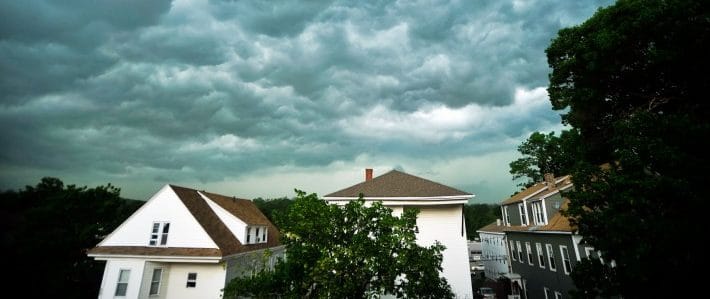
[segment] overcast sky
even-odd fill
[[[546,92],[549,71],[544,51],[559,29],[580,23],[611,1],[292,1],[185,0],[165,1],[128,0],[0,1],[0,189],[14,189],[36,184],[42,176],[53,176],[72,184],[94,186],[109,183],[122,187],[122,196],[146,200],[166,182],[244,198],[293,196],[295,188],[323,195],[362,181],[364,168],[374,168],[375,176],[395,168],[476,194],[475,202],[499,202],[518,189],[509,172],[508,163],[517,158],[516,147],[533,131],[561,130],[559,113],[552,110]]]

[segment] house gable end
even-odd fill
[[[151,198],[143,206],[127,219],[115,230],[96,246],[148,246],[153,222],[166,222],[170,223],[166,247],[193,248],[218,248],[216,244],[170,186],[166,185]]]

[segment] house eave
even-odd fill
[[[114,259],[138,259],[154,261],[159,262],[171,262],[194,263],[211,263],[215,264],[220,262],[223,258],[220,256],[200,257],[190,256],[164,256],[142,255],[116,254],[88,254],[88,256],[93,258],[96,260],[102,260],[104,261]]]

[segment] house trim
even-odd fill
[[[221,261],[221,257],[208,257],[202,258],[191,256],[156,256],[134,255],[116,254],[112,255],[100,254],[89,254],[88,256],[96,259],[97,260],[104,260],[104,261],[112,259],[136,259],[159,262],[176,262],[199,263],[218,263]]]
[[[368,200],[425,200],[429,201],[434,200],[466,200],[471,199],[475,197],[475,195],[457,195],[453,196],[442,196],[420,197],[375,197],[363,196],[363,199]],[[360,199],[357,197],[323,197],[324,200],[329,201],[354,200]]]

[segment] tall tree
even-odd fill
[[[121,199],[119,195],[120,190],[110,184],[93,188],[79,187],[72,185],[65,186],[62,181],[56,178],[43,178],[36,186],[17,191],[7,191],[0,194],[0,229],[2,233],[2,248],[7,258],[4,263],[9,267],[11,275],[6,276],[7,285],[37,297],[96,298],[103,274],[103,264],[87,257],[86,250],[94,246],[139,207],[143,202]]]
[[[277,218],[284,214],[287,209],[294,201],[286,197],[280,198],[264,199],[260,197],[253,199],[254,203],[260,210],[270,221],[275,222],[275,218]]]
[[[576,162],[579,150],[577,146],[579,143],[579,135],[577,129],[562,131],[561,136],[555,136],[555,132],[551,132],[547,134],[536,132],[532,133],[529,138],[518,147],[518,151],[522,154],[522,157],[510,163],[510,172],[515,180],[523,178],[527,178],[527,180],[518,185],[528,188],[537,182],[542,181],[545,173],[562,174],[567,174],[571,172],[573,167]]]
[[[342,207],[328,204],[315,195],[297,191],[297,197],[284,215],[276,220],[282,232],[282,242],[286,247],[288,259],[279,261],[273,270],[264,269],[254,275],[233,279],[225,289],[225,297],[246,296],[265,298],[280,296],[291,298],[363,298],[385,293],[401,296],[421,298],[448,298],[453,297],[450,287],[445,279],[440,276],[443,246],[438,243],[428,247],[416,245],[416,209],[405,209],[401,216],[392,215],[392,210],[377,202],[366,206],[363,199],[353,201]]]
[[[698,291],[693,286],[701,285],[700,276],[691,274],[704,257],[696,244],[704,233],[705,223],[699,213],[708,209],[706,185],[710,182],[708,171],[710,164],[706,154],[710,135],[710,108],[706,93],[710,83],[708,51],[710,47],[710,2],[674,0],[621,0],[612,6],[602,9],[581,25],[561,30],[547,50],[548,60],[552,70],[548,92],[554,108],[565,111],[562,121],[579,130],[583,152],[579,163],[573,172],[573,180],[577,191],[570,195],[572,201],[568,211],[584,240],[604,253],[606,261],[615,260],[617,266],[609,269],[609,263],[600,266],[586,260],[575,271],[574,277],[580,297],[620,294],[628,298],[655,297],[686,297]]]
[[[478,236],[477,230],[489,224],[497,219],[501,219],[501,214],[500,206],[496,204],[474,204],[468,205],[468,204],[464,206],[464,213],[466,225],[467,239],[472,240]]]

